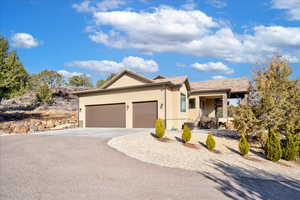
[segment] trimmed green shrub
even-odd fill
[[[298,139],[297,135],[292,135],[294,134],[289,133],[286,138],[286,139],[282,141],[282,158],[289,161],[293,160],[297,160],[296,159],[298,155],[299,145],[299,137]]]
[[[216,144],[215,141],[214,137],[213,137],[212,133],[209,133],[206,140],[206,145],[208,149],[209,151],[210,149],[210,151],[214,149]]]
[[[160,138],[164,136],[165,132],[164,124],[163,123],[162,119],[157,119],[156,121],[155,128],[155,132],[157,137]]]
[[[190,141],[191,137],[191,133],[190,128],[186,125],[185,124],[183,129],[182,136],[182,141],[185,143],[189,141]]]
[[[250,147],[246,138],[244,134],[241,134],[241,137],[239,143],[239,150],[241,154],[242,155],[244,156],[245,155],[249,152],[250,148]]]
[[[276,133],[274,129],[271,129],[269,133],[265,148],[265,152],[266,158],[274,162],[279,161],[282,156],[282,152],[280,140]]]

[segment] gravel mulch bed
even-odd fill
[[[181,133],[169,131],[165,136],[167,139],[160,141],[149,133],[147,134],[132,134],[111,139],[108,143],[108,145],[117,150],[124,153],[129,156],[145,162],[173,168],[179,168],[196,171],[200,173],[216,173],[228,175],[242,176],[254,178],[259,178],[277,180],[300,180],[300,167],[298,163],[294,162],[289,162],[284,160],[280,160],[280,163],[274,163],[265,159],[262,153],[258,150],[252,149],[246,157],[240,156],[238,149],[238,140],[225,137],[219,137],[215,136],[216,144],[215,151],[211,152],[206,148],[205,144],[207,133],[193,133],[191,141],[187,144],[184,145],[177,140],[181,138]]]

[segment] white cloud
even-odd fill
[[[79,12],[88,12],[105,11],[110,10],[118,8],[126,3],[126,1],[124,0],[103,0],[99,2],[87,0],[85,0],[80,3],[74,4],[71,6]]]
[[[31,48],[35,47],[39,45],[39,43],[31,34],[25,33],[17,33],[13,35],[11,39],[12,41],[12,45],[13,47],[22,48]]]
[[[126,3],[126,1],[124,0],[104,0],[98,3],[97,4],[97,8],[100,10],[104,11],[112,9],[114,9],[118,8]]]
[[[137,71],[148,72],[153,73],[158,71],[158,64],[153,60],[144,60],[143,58],[130,56],[129,57],[125,57],[122,62],[125,68],[129,68],[139,70]]]
[[[272,0],[272,7],[276,9],[280,9],[285,10],[287,11],[288,19],[291,20],[300,20],[300,0]]]
[[[201,57],[223,59],[227,61],[241,63],[253,63],[258,62],[263,58],[272,56],[274,54],[281,54],[289,58],[294,62],[298,62],[300,57],[300,46],[299,42],[300,32],[300,27],[264,26],[258,26],[251,28],[247,33],[241,34],[234,33],[230,27],[220,21],[218,21],[198,10],[179,10],[168,7],[159,7],[150,12],[142,11],[141,12],[125,11],[95,12],[93,15],[95,24],[94,29],[89,36],[92,41],[106,45],[114,48],[123,49],[136,49],[143,53],[150,55],[156,52],[173,52],[192,55]]]
[[[207,3],[214,7],[219,8],[223,8],[227,6],[227,4],[225,0],[206,0]]]
[[[209,72],[225,74],[231,74],[235,71],[233,69],[227,66],[221,62],[209,62],[204,64],[196,63],[192,64],[192,67],[200,71]]]
[[[73,77],[71,76],[76,76],[83,75],[83,73],[77,72],[71,72],[64,70],[61,70],[57,71],[57,72],[66,78]],[[91,75],[86,75],[89,76]]]
[[[225,79],[227,77],[220,75],[215,75],[217,76],[212,76],[212,79],[216,80],[221,79]]]
[[[185,1],[187,2],[180,7],[186,10],[194,10],[196,7],[196,2],[195,4],[194,0],[187,0]]]
[[[121,62],[118,62],[106,60],[97,60],[77,61],[73,61],[65,64],[65,66],[72,66],[94,72],[98,74],[109,73],[116,73],[126,68],[133,69],[137,71],[153,73],[158,71],[158,64],[153,60],[144,60],[143,58],[130,56],[129,57],[125,57]]]

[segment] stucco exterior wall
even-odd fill
[[[195,122],[195,120],[200,116],[198,115],[202,116],[204,115],[210,117],[215,117],[215,107],[214,98],[221,98],[227,93],[223,92],[206,92],[208,93],[203,92],[202,93],[194,94],[191,95],[190,98],[195,98],[196,102],[196,108],[194,109],[189,109],[189,115],[188,115],[190,122]],[[204,100],[204,107],[202,108],[200,108],[200,98],[203,102]]]
[[[124,87],[131,86],[142,85],[145,83],[134,78],[127,74],[126,74],[124,75],[117,80],[111,85],[106,88],[111,88]]]
[[[88,105],[110,104],[121,103],[126,103],[126,128],[132,128],[133,122],[133,115],[132,104],[133,102],[154,101],[158,101],[158,118],[165,120],[166,118],[166,128],[169,129],[175,128],[177,129],[181,129],[182,124],[187,121],[188,117],[188,105],[185,113],[180,112],[180,93],[187,93],[185,86],[180,88],[167,88],[164,86],[155,86],[149,87],[135,89],[131,89],[115,91],[110,91],[102,93],[85,94],[79,97],[79,120],[83,122],[83,127],[85,127],[85,112],[86,114],[85,107]],[[166,110],[166,116],[164,115]]]
[[[199,98],[199,96],[193,95],[192,95],[188,98],[191,99],[195,99],[195,107],[194,109],[190,109],[189,107],[188,117],[190,122],[195,122],[195,121],[201,113]]]

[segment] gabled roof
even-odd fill
[[[108,81],[104,84],[102,85],[101,89],[104,89],[110,86],[111,85],[124,75],[127,74],[128,74],[146,83],[154,83],[154,80],[153,80],[142,75],[132,71],[128,69],[126,69],[121,72],[115,75],[112,79]]]
[[[169,81],[175,85],[179,85],[184,83],[187,79],[187,76],[176,76],[178,77],[174,77],[159,79],[153,80],[158,83],[159,82],[164,82]]]
[[[162,75],[157,75],[157,76],[153,78],[153,80],[160,79],[165,79],[166,77]]]
[[[160,79],[156,79],[155,82],[157,83],[164,82],[168,82],[172,83],[172,84],[177,86],[179,85],[186,84],[187,89],[190,90],[190,85],[188,79],[188,77],[186,76],[175,76],[177,77],[172,77]]]
[[[128,89],[133,88],[138,88],[154,86],[163,85],[168,85],[172,87],[179,86],[185,84],[189,92],[202,92],[223,91],[227,91],[232,93],[236,93],[243,92],[247,93],[250,85],[248,78],[244,77],[240,78],[225,79],[219,80],[210,80],[206,81],[196,82],[189,83],[187,76],[167,77],[160,75],[156,76],[153,80],[142,75],[132,71],[128,69],[126,69],[116,75],[110,80],[104,84],[101,88],[91,89],[73,93],[78,95],[81,94],[91,93],[98,92],[104,92],[111,91]],[[141,84],[121,87],[113,88],[107,88],[115,82],[125,74],[127,74],[136,79],[146,84]]]
[[[241,77],[243,78],[222,79],[218,80],[211,80],[198,82],[194,82],[190,83],[192,92],[197,92],[213,90],[229,90],[233,93],[242,92],[248,92],[250,84],[249,79],[245,77]]]

